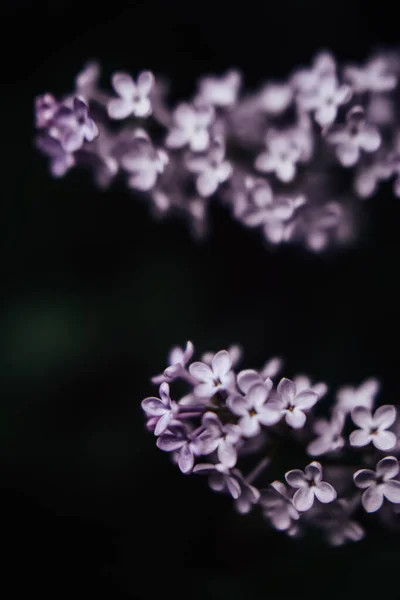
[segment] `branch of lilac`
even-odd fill
[[[297,68],[283,81],[264,81],[255,91],[244,90],[241,72],[233,69],[222,75],[200,77],[192,98],[171,107],[168,101],[168,84],[148,71],[141,71],[136,78],[125,72],[114,72],[111,78],[111,90],[99,89],[100,69],[98,64],[90,62],[76,78],[74,92],[60,100],[48,93],[35,98],[36,147],[50,158],[52,176],[61,177],[76,164],[92,168],[95,182],[104,189],[118,177],[123,177],[129,189],[143,194],[158,217],[174,212],[187,215],[195,235],[202,236],[207,229],[210,199],[219,200],[243,226],[258,229],[268,244],[296,243],[316,252],[356,240],[359,199],[373,197],[382,181],[392,180],[394,196],[400,197],[400,150],[399,99],[400,52],[387,50],[373,55],[363,65],[339,64],[330,52],[319,52],[310,66]],[[351,184],[342,186],[340,172],[350,174]]]
[[[173,347],[169,354],[167,368],[160,374],[153,377],[151,381],[159,386],[159,396],[144,399],[141,405],[147,420],[147,429],[157,437],[156,445],[161,450],[169,453],[183,474],[207,474],[210,487],[215,491],[226,493],[233,497],[236,510],[246,514],[257,506],[270,526],[291,536],[300,536],[310,528],[318,530],[329,544],[336,546],[362,539],[366,532],[357,519],[364,513],[376,513],[382,524],[393,528],[397,525],[400,500],[399,461],[400,445],[398,435],[400,424],[395,405],[382,405],[375,409],[375,399],[380,389],[379,381],[371,377],[356,387],[344,386],[338,389],[332,402],[326,402],[330,390],[325,382],[312,383],[308,376],[301,374],[290,379],[278,377],[284,363],[277,357],[271,359],[260,369],[237,369],[242,353],[238,345],[215,353],[208,352],[198,361],[192,361],[195,347],[188,341],[185,348]],[[282,454],[297,461],[277,480],[270,480],[269,471],[274,471],[274,462],[281,463]],[[182,381],[188,392],[178,398],[171,392],[174,387],[182,388]],[[291,453],[286,450],[291,446],[296,450]]]

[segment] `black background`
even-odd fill
[[[285,356],[287,376],[303,371],[334,386],[376,376],[383,380],[382,403],[396,403],[400,389],[398,381],[400,218],[400,201],[392,197],[389,186],[362,207],[364,236],[356,246],[331,255],[315,256],[295,248],[268,250],[255,233],[233,222],[221,206],[212,206],[210,236],[201,244],[194,242],[185,224],[175,218],[155,223],[145,203],[117,184],[106,192],[97,191],[86,172],[73,171],[59,182],[50,178],[45,160],[33,150],[32,99],[46,90],[61,95],[72,90],[73,78],[89,58],[101,59],[106,83],[112,70],[127,69],[133,73],[145,67],[170,77],[178,98],[190,95],[199,75],[238,66],[250,87],[267,78],[282,78],[297,65],[308,63],[319,48],[331,48],[340,60],[361,60],[377,46],[400,43],[399,24],[389,2],[340,1],[215,2],[154,1],[94,4],[66,0],[62,2],[16,2],[3,4],[2,95],[2,278],[0,459],[1,543],[6,555],[3,584],[12,583],[10,598],[17,597],[26,585],[31,593],[58,597],[64,592],[91,597],[150,598],[162,595],[196,598],[374,597],[396,591],[397,539],[374,528],[367,541],[333,551],[313,541],[291,541],[269,532],[259,518],[235,515],[230,500],[210,492],[202,478],[184,477],[155,446],[153,437],[144,430],[139,401],[155,392],[148,378],[163,369],[169,347],[191,339],[200,352],[242,343],[245,351],[245,366],[261,366],[270,355]]]

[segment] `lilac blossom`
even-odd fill
[[[391,503],[400,504],[400,482],[393,479],[399,473],[399,464],[397,459],[392,456],[387,456],[379,461],[376,466],[376,471],[368,469],[361,469],[354,473],[354,481],[357,487],[365,490],[362,496],[362,502],[363,506],[368,513],[374,512],[380,509],[383,503],[384,497]]]
[[[322,465],[318,462],[314,461],[305,467],[304,473],[300,469],[291,470],[285,474],[286,481],[292,487],[297,489],[293,497],[293,504],[296,509],[301,512],[307,511],[313,506],[315,496],[321,503],[329,503],[336,499],[337,494],[332,485],[326,482],[322,481]]]
[[[53,176],[58,178],[64,176],[67,171],[76,164],[76,160],[73,154],[66,151],[62,146],[60,141],[47,134],[42,135],[37,137],[35,143],[37,148],[39,149],[50,158],[50,170]]]
[[[233,471],[236,475],[238,479],[241,491],[239,498],[234,501],[235,509],[241,514],[245,514],[249,513],[254,505],[258,503],[260,496],[260,491],[255,487],[246,481],[241,475],[240,471],[233,469]]]
[[[359,505],[359,498],[356,496],[352,498],[340,498],[328,506],[330,507],[323,506],[321,511],[316,517],[316,523],[321,526],[329,545],[336,547],[341,546],[348,542],[355,542],[359,541],[365,537],[365,532],[362,526],[356,521],[352,519],[352,515]]]
[[[200,79],[198,87],[198,98],[208,103],[217,107],[229,107],[235,104],[237,97],[241,81],[241,76],[239,72],[235,70],[231,70],[219,77],[208,76]]]
[[[232,470],[224,464],[199,463],[194,466],[193,473],[209,473],[209,484],[212,489],[217,492],[223,492],[227,491],[235,500],[239,498],[242,490],[238,478],[239,471],[235,470]]]
[[[274,173],[279,180],[286,183],[292,181],[296,174],[297,163],[302,162],[308,158],[309,154],[309,141],[306,136],[300,137],[295,130],[279,132],[271,129],[267,134],[265,141],[266,146],[266,150],[257,156],[255,163],[255,168],[261,172]]]
[[[167,429],[175,418],[179,411],[179,408],[177,403],[171,400],[170,395],[170,389],[168,383],[164,382],[160,386],[159,390],[160,398],[154,397],[149,397],[142,401],[141,406],[145,413],[150,417],[158,417],[157,422],[155,426],[154,433],[157,436],[162,435]]]
[[[381,136],[378,129],[373,125],[371,125],[366,122],[364,110],[361,106],[357,106],[348,111],[345,125],[335,125],[329,128],[324,132],[328,143],[334,144],[337,157],[341,164],[346,167],[354,166],[359,160],[362,151],[369,153],[375,152],[380,147],[381,141]]]
[[[51,123],[59,107],[58,103],[52,94],[47,93],[36,97],[34,103],[35,101],[35,124],[36,128],[41,129],[48,127]]]
[[[85,141],[92,142],[98,136],[99,132],[98,127],[89,115],[89,107],[82,98],[76,97],[73,100],[73,106],[71,109],[63,105],[55,114],[53,121],[53,126],[57,131],[57,135],[65,151],[72,153],[80,149],[83,145]]]
[[[293,90],[289,83],[274,83],[270,82],[260,91],[259,101],[262,108],[268,115],[280,115],[289,107],[293,99]]]
[[[326,383],[322,382],[315,383],[313,384],[310,378],[306,375],[302,374],[299,374],[292,378],[298,392],[305,390],[311,390],[317,394],[319,400],[328,393],[328,387]]]
[[[173,124],[166,138],[166,146],[170,148],[180,148],[187,146],[194,152],[202,152],[208,149],[210,142],[210,127],[214,118],[214,111],[212,105],[196,103],[192,105],[183,103],[179,105],[175,110],[173,114]]]
[[[135,133],[132,142],[132,148],[122,156],[121,161],[122,166],[130,175],[128,182],[129,187],[141,191],[150,191],[156,184],[159,176],[163,173],[168,161],[168,156],[163,150],[159,150],[154,147],[150,139],[140,130]]]
[[[214,194],[220,185],[229,179],[232,172],[232,166],[225,158],[225,147],[221,140],[215,140],[211,145],[206,155],[199,157],[192,156],[187,158],[186,164],[189,171],[196,174],[196,188],[199,195],[206,198]]]
[[[358,447],[365,446],[371,442],[378,450],[388,450],[393,448],[397,441],[394,433],[386,430],[393,425],[396,419],[396,408],[392,405],[385,405],[378,408],[373,415],[369,409],[363,406],[357,406],[352,410],[351,415],[353,422],[360,428],[350,433],[350,445]]]
[[[183,473],[188,473],[192,471],[194,465],[195,457],[201,455],[202,444],[199,440],[196,432],[189,432],[185,426],[179,423],[179,424],[170,425],[166,432],[163,433],[157,440],[157,447],[162,450],[168,452],[177,452],[178,466]]]
[[[372,92],[380,93],[384,92],[388,92],[394,89],[397,84],[397,78],[395,74],[391,72],[388,62],[383,56],[376,56],[369,60],[365,65],[361,67],[353,65],[348,65],[344,70],[344,77],[351,85],[355,92],[359,93]]]
[[[204,431],[199,434],[199,441],[206,440],[201,452],[206,455],[211,453],[216,450],[219,462],[224,465],[230,468],[234,467],[237,461],[237,450],[236,446],[241,438],[241,429],[236,425],[228,423],[223,425],[217,415],[212,412],[206,412],[202,418],[202,424]]]
[[[232,385],[234,381],[234,375],[231,369],[232,365],[231,359],[229,354],[226,350],[222,350],[214,355],[210,366],[202,362],[194,362],[189,367],[190,374],[199,382],[194,389],[195,396],[201,397],[205,397],[209,398],[219,391],[229,389]]]
[[[177,346],[173,347],[170,352],[168,358],[169,366],[164,370],[163,374],[157,375],[151,378],[153,383],[160,383],[166,380],[172,380],[185,372],[185,367],[192,357],[194,352],[194,348],[192,342],[188,341],[184,349]]]
[[[275,406],[267,402],[269,394],[273,386],[272,380],[268,379],[265,383],[252,385],[245,396],[234,394],[228,398],[227,405],[234,414],[240,417],[238,423],[239,426],[246,437],[252,437],[258,435],[261,430],[261,425],[271,425],[276,423],[280,420],[281,416]]]
[[[148,71],[143,71],[139,73],[136,83],[128,73],[120,72],[116,72],[112,77],[112,85],[119,98],[111,99],[108,104],[108,114],[113,119],[124,119],[131,115],[138,117],[148,117],[152,111],[152,106],[149,96],[154,84],[154,77],[152,73]]]
[[[314,117],[316,121],[322,128],[332,124],[335,120],[338,112],[338,108],[349,101],[351,97],[351,88],[346,85],[340,85],[336,77],[329,75],[321,78],[317,86],[307,93],[303,93],[298,99],[301,109],[312,112],[314,112]]]
[[[344,445],[343,429],[345,420],[345,414],[337,410],[334,410],[330,420],[324,419],[320,419],[316,420],[313,426],[313,431],[319,436],[307,445],[307,452],[312,456],[317,456],[342,449]]]
[[[239,345],[235,344],[230,346],[227,350],[231,360],[231,364],[232,368],[236,366],[240,361],[242,356],[242,349]],[[201,361],[208,365],[211,365],[214,356],[214,352],[204,352],[201,358]]]
[[[260,501],[260,505],[263,510],[264,515],[271,523],[274,528],[280,531],[287,531],[293,527],[293,522],[298,520],[300,516],[293,504],[289,490],[285,484],[277,480],[272,482],[268,488],[261,491]]]
[[[306,415],[304,411],[308,410],[314,406],[318,399],[318,394],[310,389],[306,389],[298,392],[294,382],[286,378],[282,378],[277,388],[277,398],[274,402],[273,409],[278,411],[280,415],[285,417],[286,423],[295,429],[303,427],[306,421]]]
[[[375,398],[380,388],[380,384],[378,380],[374,378],[370,378],[361,383],[358,387],[344,386],[339,389],[336,396],[337,400],[336,405],[339,410],[345,413],[349,413],[357,406],[362,406],[370,410],[371,410],[374,404]]]

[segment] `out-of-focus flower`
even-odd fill
[[[198,463],[193,470],[194,473],[205,473],[209,474],[209,485],[214,491],[221,492],[227,491],[235,500],[240,496],[242,490],[237,475],[239,472],[235,470],[231,471],[231,469],[225,465],[221,464],[203,463]]]
[[[390,71],[390,65],[384,56],[379,55],[369,60],[365,65],[361,67],[353,65],[348,65],[344,70],[344,78],[349,82],[356,93],[375,92],[379,93],[391,91],[397,86],[397,78],[395,74]]]
[[[296,174],[297,164],[308,159],[310,151],[309,145],[310,143],[306,131],[301,137],[297,129],[280,132],[272,129],[268,132],[265,140],[266,150],[257,156],[255,163],[255,167],[258,171],[275,173],[276,177],[281,181],[286,183],[292,181]]]
[[[394,433],[386,430],[392,426],[396,419],[396,408],[392,405],[385,405],[378,408],[372,416],[370,409],[363,406],[357,406],[352,410],[351,415],[353,421],[360,429],[353,431],[350,435],[350,442],[352,446],[361,447],[366,445],[372,442],[374,446],[380,450],[388,450],[393,448],[397,441]]]
[[[208,197],[215,193],[220,185],[226,181],[230,176],[232,172],[232,167],[230,163],[225,160],[225,147],[222,141],[216,139],[211,145],[209,150],[205,156],[197,157],[193,156],[187,158],[186,164],[189,171],[197,174],[196,181],[196,188],[201,197]]]
[[[321,511],[316,517],[316,523],[321,526],[327,540],[330,545],[336,547],[344,545],[347,542],[354,542],[359,541],[365,537],[365,532],[362,526],[357,522],[351,518],[354,511],[358,508],[359,502],[358,497],[352,498],[341,498],[334,502],[327,507],[323,506]]]
[[[192,342],[188,341],[184,350],[180,347],[176,346],[171,349],[168,358],[169,366],[164,370],[163,374],[157,375],[151,378],[153,383],[160,383],[167,380],[172,380],[180,375],[192,357],[194,352],[194,348]]]
[[[286,481],[292,487],[297,489],[293,497],[293,504],[296,509],[301,512],[307,511],[313,506],[315,496],[321,503],[329,503],[336,499],[337,494],[333,486],[326,482],[322,481],[322,468],[319,462],[314,461],[305,467],[304,473],[300,469],[291,470],[285,474]]]
[[[354,473],[354,481],[357,487],[365,490],[362,496],[362,503],[366,511],[370,513],[380,509],[385,498],[390,502],[400,504],[400,482],[392,479],[399,473],[399,464],[397,459],[391,455],[380,460],[376,466],[376,471],[368,469],[361,469]]]
[[[262,109],[269,115],[274,116],[282,114],[290,105],[293,99],[293,90],[289,83],[268,83],[261,91],[259,95],[259,103]]]
[[[139,131],[133,139],[131,147],[121,158],[121,165],[130,175],[128,182],[129,187],[141,191],[148,191],[154,188],[157,182],[159,176],[164,170],[168,162],[168,156],[165,151],[155,148],[147,135],[143,132]]]
[[[375,398],[380,389],[380,384],[378,380],[374,378],[370,378],[361,383],[358,387],[344,386],[339,389],[336,396],[337,400],[336,405],[339,410],[345,413],[349,413],[357,406],[363,406],[368,409],[371,410],[374,404]]]
[[[50,158],[50,170],[52,175],[58,178],[63,176],[70,168],[76,164],[76,160],[73,154],[65,151],[59,140],[54,138],[47,134],[45,134],[37,137],[35,142],[36,146],[39,150]]]
[[[91,142],[98,136],[99,132],[97,126],[93,120],[89,115],[89,107],[82,98],[76,97],[73,100],[73,107],[61,106],[54,116],[53,123],[49,131],[51,135],[54,130],[55,136],[59,138],[62,146],[67,152],[72,153],[80,149],[83,145],[85,140]]]
[[[51,123],[53,118],[59,107],[59,104],[56,100],[53,95],[46,93],[35,98],[35,124],[36,128],[42,129],[48,127]]]
[[[166,138],[166,146],[170,148],[181,148],[187,145],[194,152],[202,152],[208,149],[210,142],[210,127],[214,118],[214,108],[209,104],[203,104],[197,103],[192,105],[188,104],[180,104],[175,110],[173,114],[173,124]]]
[[[108,114],[113,119],[124,119],[131,115],[138,117],[148,117],[152,111],[152,106],[149,96],[154,85],[154,77],[152,73],[148,71],[143,71],[138,75],[136,83],[128,73],[120,72],[114,73],[112,77],[112,85],[119,98],[111,99],[108,104]]]
[[[307,452],[312,456],[320,456],[320,455],[339,450],[344,446],[344,439],[342,435],[345,418],[345,414],[335,409],[330,420],[322,419],[316,420],[313,426],[314,433],[315,433],[319,436],[307,446]]]
[[[294,506],[291,497],[285,484],[279,481],[275,481],[270,484],[269,488],[262,490],[259,502],[264,514],[276,530],[285,531],[289,529],[293,526],[293,521],[297,521],[299,518],[299,513]]]
[[[361,155],[361,150],[368,153],[375,152],[380,147],[381,141],[381,135],[376,127],[367,123],[365,117],[364,108],[357,106],[349,110],[346,116],[346,125],[340,125],[336,124],[326,129],[325,134],[327,141],[335,146],[335,151],[338,159],[343,166],[347,167],[354,166],[358,161]]]
[[[300,392],[304,390],[310,390],[314,391],[317,395],[320,400],[328,391],[328,387],[326,383],[322,382],[318,382],[313,384],[309,376],[303,374],[299,374],[293,377],[293,381],[296,386],[297,391]]]
[[[351,97],[351,88],[346,85],[340,85],[336,77],[329,75],[321,78],[318,85],[307,93],[304,93],[297,98],[301,109],[310,112],[314,112],[314,117],[317,123],[322,127],[332,124],[335,120],[338,112],[338,108],[349,101]]]
[[[239,72],[235,70],[231,70],[219,77],[213,76],[203,77],[199,80],[198,89],[198,98],[208,103],[217,107],[228,107],[233,105],[236,101],[241,82],[241,76]]]
[[[253,506],[258,503],[260,497],[260,493],[258,489],[247,482],[235,468],[234,470],[238,478],[239,484],[241,489],[241,493],[238,499],[236,499],[234,504],[237,511],[242,514],[246,514],[249,513]]]

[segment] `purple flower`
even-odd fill
[[[148,117],[152,111],[152,106],[149,96],[154,84],[154,77],[152,73],[148,71],[143,71],[138,75],[136,83],[129,74],[122,72],[115,73],[112,77],[112,85],[119,98],[110,100],[108,104],[108,114],[113,119],[124,119],[133,114],[135,117]]]
[[[57,112],[54,117],[54,126],[57,130],[57,134],[64,149],[68,152],[72,153],[80,149],[83,145],[85,140],[92,142],[98,136],[99,131],[94,121],[90,118],[88,105],[82,98],[74,97],[72,110],[66,106],[62,106]]]
[[[333,486],[326,482],[322,481],[322,468],[319,462],[314,461],[305,467],[304,473],[300,469],[291,470],[285,474],[286,481],[292,487],[297,489],[294,495],[293,500],[294,507],[301,512],[307,511],[313,506],[315,496],[321,503],[329,503],[336,499],[337,494]]]
[[[375,126],[367,124],[364,112],[363,107],[357,106],[349,110],[346,116],[346,125],[334,125],[326,130],[324,133],[328,142],[334,145],[337,157],[341,164],[346,167],[354,166],[358,161],[361,155],[361,151],[369,153],[374,152],[378,149],[381,143],[381,137],[378,130]]]
[[[47,93],[36,97],[35,100],[35,126],[40,129],[48,127],[51,123],[59,107],[59,104],[56,100],[53,95]]]
[[[163,374],[157,375],[151,378],[153,383],[160,383],[164,381],[171,381],[181,375],[185,370],[186,365],[192,357],[194,352],[194,348],[192,342],[188,341],[185,349],[176,346],[171,349],[168,359],[169,366],[165,369]]]
[[[259,502],[263,510],[264,515],[270,521],[274,528],[280,531],[288,531],[293,525],[293,521],[297,521],[300,515],[294,506],[291,498],[288,493],[288,488],[281,481],[273,481],[266,490],[261,491],[260,501]]]
[[[313,384],[311,380],[307,375],[299,374],[292,379],[296,386],[297,391],[300,392],[304,390],[310,390],[314,391],[317,395],[320,400],[328,391],[328,387],[326,383],[320,382]]]
[[[377,511],[382,506],[384,498],[395,504],[400,504],[400,482],[392,479],[399,473],[399,464],[397,459],[391,455],[380,460],[376,466],[376,471],[365,469],[358,470],[354,475],[354,481],[357,487],[365,490],[362,496],[362,503],[366,511],[369,513]]]
[[[339,410],[345,413],[350,413],[355,406],[363,406],[368,409],[371,410],[373,406],[375,398],[380,388],[380,384],[378,380],[370,377],[357,387],[347,386],[341,387],[338,391],[336,396],[337,400],[336,405]]]
[[[267,114],[274,116],[282,114],[290,105],[293,99],[293,90],[289,83],[268,83],[261,91],[259,101],[260,105]]]
[[[231,345],[227,351],[230,357],[231,361],[231,365],[232,367],[236,366],[241,359],[242,355],[242,348],[238,345]],[[200,359],[207,365],[211,365],[214,356],[214,352],[205,352]]]
[[[315,522],[322,527],[326,538],[330,545],[336,547],[344,545],[347,542],[354,542],[359,541],[364,538],[365,534],[364,530],[359,523],[351,519],[353,512],[358,508],[359,502],[359,498],[355,497],[350,499],[343,498],[339,499],[328,507],[323,507],[322,512],[314,516]]]
[[[330,420],[320,419],[316,420],[313,427],[314,432],[319,436],[309,444],[306,451],[312,456],[317,456],[339,450],[344,446],[344,439],[342,435],[345,419],[345,414],[337,410],[334,411]]]
[[[241,490],[241,493],[238,499],[236,499],[234,504],[237,511],[242,514],[247,514],[252,509],[253,505],[257,504],[260,497],[260,493],[258,489],[250,484],[242,477],[240,472],[236,469],[233,469],[233,473],[235,473],[238,479]]]
[[[264,384],[257,383],[251,386],[245,396],[235,394],[229,397],[227,401],[227,405],[234,414],[240,417],[238,424],[243,433],[246,437],[253,437],[259,434],[261,430],[261,425],[271,425],[277,423],[281,417],[280,413],[272,404],[267,402],[268,397],[273,385],[271,380],[267,379]]]
[[[302,96],[305,95],[309,95],[316,91],[322,79],[336,76],[337,66],[334,58],[331,53],[323,51],[325,52],[320,52],[314,57],[312,68],[301,68],[297,69],[291,78],[291,83],[295,90],[298,100],[301,104]]]
[[[233,105],[236,101],[241,81],[241,76],[239,72],[235,70],[231,70],[219,77],[212,76],[204,77],[199,80],[198,91],[198,98],[208,103],[217,107],[228,107]]]
[[[306,421],[306,416],[305,411],[313,407],[318,399],[318,394],[310,389],[307,389],[297,392],[296,386],[294,382],[286,378],[282,378],[277,388],[277,400],[273,402],[275,410],[278,410],[280,415],[284,416],[287,424],[296,429],[303,427]]]
[[[199,440],[204,443],[202,453],[206,455],[211,453],[217,450],[218,459],[220,463],[230,468],[234,467],[237,461],[237,450],[236,446],[241,437],[241,429],[237,425],[229,424],[223,425],[217,415],[212,412],[206,412],[202,418],[202,425],[205,431],[199,434]]]
[[[395,74],[390,72],[390,67],[388,61],[382,56],[376,56],[369,60],[364,66],[360,67],[352,65],[347,66],[344,70],[344,77],[349,81],[355,92],[359,93],[370,92],[375,92],[379,93],[391,91],[397,86],[397,78]]]
[[[322,127],[332,124],[336,118],[339,106],[348,102],[351,97],[351,88],[346,85],[340,85],[336,76],[329,75],[321,78],[317,86],[307,93],[303,93],[298,99],[300,107],[304,110],[314,112],[314,117],[317,123]]]
[[[230,177],[232,170],[231,164],[225,160],[225,146],[221,140],[215,140],[212,144],[206,155],[201,157],[189,157],[186,162],[187,167],[189,171],[197,174],[196,181],[196,188],[201,197],[208,197],[215,193],[220,185]]]
[[[350,435],[350,445],[358,447],[362,447],[372,442],[374,446],[380,450],[388,450],[393,448],[396,444],[396,438],[395,434],[386,430],[395,423],[396,415],[396,408],[392,405],[385,405],[378,408],[372,417],[371,411],[365,407],[361,406],[357,406],[352,410],[351,415],[353,421],[360,429],[353,431]]]
[[[160,398],[154,397],[149,397],[142,401],[141,406],[145,413],[152,418],[157,417],[157,423],[154,430],[155,435],[158,436],[164,433],[179,412],[179,407],[177,403],[171,400],[169,387],[168,383],[164,382],[160,386],[159,390]]]
[[[158,150],[154,147],[146,134],[142,131],[138,131],[132,142],[132,147],[127,153],[122,156],[121,161],[122,167],[131,174],[128,183],[131,188],[141,191],[149,191],[156,185],[158,177],[163,172],[168,161],[168,155],[162,150]]]
[[[255,162],[255,168],[262,172],[273,172],[279,180],[286,183],[292,181],[296,174],[296,164],[305,160],[309,155],[309,141],[304,134],[302,139],[291,130],[280,132],[271,129],[267,134],[265,141],[266,147],[266,151],[258,155]]]
[[[205,397],[210,398],[217,392],[221,390],[225,390],[231,386],[234,380],[234,376],[231,370],[232,365],[230,355],[226,350],[222,350],[214,355],[210,366],[202,362],[194,362],[189,367],[189,372],[199,383],[194,389],[194,394],[200,398]]]
[[[54,177],[62,177],[71,167],[75,165],[75,159],[74,155],[65,151],[59,140],[54,138],[47,134],[45,134],[37,137],[35,141],[36,146],[39,150],[50,158],[50,171]]]
[[[238,476],[239,471],[235,470],[231,471],[230,468],[223,464],[199,463],[193,469],[194,473],[209,473],[209,484],[212,489],[217,492],[223,492],[227,491],[235,500],[239,497],[242,491],[239,481]]]
[[[160,436],[157,440],[157,447],[162,450],[168,452],[177,452],[178,464],[181,471],[186,474],[192,471],[194,464],[194,457],[201,455],[201,444],[198,438],[197,431],[189,432],[183,424],[174,424],[169,427],[167,431]]]
[[[393,173],[393,171],[389,161],[384,158],[373,160],[373,163],[361,165],[356,172],[354,182],[354,188],[357,195],[361,198],[370,198],[377,190],[378,184],[383,180],[389,179]]]
[[[208,149],[210,142],[210,127],[214,119],[214,110],[211,105],[197,103],[192,105],[184,103],[179,105],[175,110],[173,114],[173,124],[166,138],[166,146],[170,148],[181,148],[187,145],[194,152],[202,152]]]

